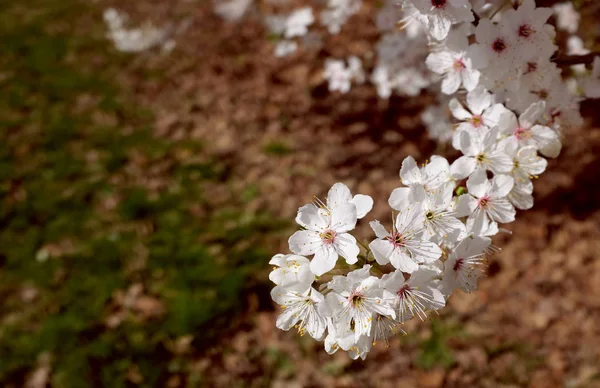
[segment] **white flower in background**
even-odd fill
[[[300,36],[306,35],[308,31],[308,26],[314,23],[314,19],[313,12],[311,7],[306,7],[295,11],[288,16],[286,20],[285,27],[284,37],[287,39],[295,37]]]
[[[381,280],[382,288],[388,291],[395,296],[394,306],[398,321],[404,322],[416,315],[422,320],[426,319],[428,311],[433,311],[438,310],[445,306],[445,299],[443,295],[436,287],[435,280],[441,273],[429,267],[422,267],[411,274],[409,279],[405,280],[403,272],[397,270],[391,273],[383,275]]]
[[[452,25],[464,22],[472,22],[474,17],[471,11],[471,5],[468,0],[409,0],[417,10],[425,17],[427,28],[429,32],[435,39],[440,40],[445,39],[449,32]]]
[[[590,77],[584,79],[583,85],[584,93],[587,98],[600,98],[600,57],[597,57],[594,59],[592,72]]]
[[[480,76],[480,72],[472,68],[470,57],[468,59],[465,52],[461,52],[457,53],[449,51],[441,51],[430,54],[427,58],[426,63],[429,69],[436,73],[444,76],[441,87],[442,92],[446,94],[453,94],[459,89],[461,85],[468,91],[472,90],[477,86]]]
[[[449,143],[452,139],[454,133],[452,124],[449,119],[449,114],[450,112],[446,104],[442,104],[438,105],[430,105],[422,112],[421,117],[422,122],[425,124],[430,138],[442,144]]]
[[[556,16],[558,29],[566,31],[571,34],[576,33],[579,27],[580,15],[575,9],[571,0],[566,2],[556,4],[552,7]]]
[[[297,42],[289,40],[283,40],[279,42],[278,42],[275,48],[275,56],[279,58],[287,56],[294,53],[297,50],[298,46]]]
[[[228,21],[232,21],[234,22],[240,20],[245,14],[250,7],[254,0],[214,0],[215,7],[215,11],[219,16]]]
[[[467,292],[474,291],[477,287],[477,283],[479,279],[485,276],[485,251],[490,244],[491,239],[483,237],[467,237],[455,248],[444,263],[444,270],[441,283],[443,293],[448,296],[457,288]]]
[[[458,28],[451,31],[447,39],[445,47],[439,51],[431,53],[426,59],[426,64],[429,69],[436,73],[444,76],[441,87],[442,92],[449,95],[454,93],[459,89],[461,85],[468,91],[472,91],[477,86],[480,76],[480,72],[472,68],[471,59],[467,57],[468,41],[465,37],[465,28]],[[464,26],[471,26],[465,23]]]
[[[371,336],[372,323],[374,314],[379,314],[392,318],[396,317],[394,310],[390,303],[395,297],[380,287],[380,279],[370,275],[370,266],[366,265],[362,268],[351,272],[346,276],[334,276],[333,280],[327,284],[331,292],[326,295],[324,310],[324,314],[332,318],[338,345],[345,350],[349,349],[357,344],[361,337],[367,337]]]
[[[512,160],[504,151],[498,147],[498,127],[495,127],[483,133],[471,133],[467,131],[461,132],[460,145],[459,149],[465,154],[455,161],[451,167],[452,174],[458,179],[463,179],[469,176],[477,169],[489,170],[496,174],[509,173],[513,167]]]
[[[295,222],[307,229],[298,231],[289,238],[289,246],[291,251],[300,255],[314,255],[309,267],[315,275],[319,276],[333,269],[336,264],[339,255],[345,258],[348,264],[356,264],[359,251],[355,238],[347,232],[355,228],[357,217],[356,206],[350,203],[338,206],[334,209],[320,208],[312,204],[306,205],[299,209]]]
[[[351,71],[345,67],[344,61],[340,60],[328,59],[325,63],[324,77],[328,82],[328,87],[331,92],[335,91],[339,91],[342,93],[346,93],[350,90],[351,86]]]
[[[376,19],[376,25],[379,31],[384,32],[390,32],[394,31],[397,27],[399,22],[402,17],[402,9],[399,2],[396,0],[386,0],[385,5],[377,12]]]
[[[590,50],[586,48],[582,39],[579,36],[573,35],[567,39],[566,50],[568,55],[585,55],[590,53]],[[575,72],[581,74],[583,74],[587,71],[584,64],[571,65],[571,69]]]
[[[533,146],[544,155],[550,157],[557,157],[560,150],[560,140],[557,133],[550,128],[546,126],[535,124],[540,118],[545,111],[545,102],[541,101],[533,104],[522,113],[518,119],[514,113],[510,111],[503,113],[500,119],[499,127],[503,135],[514,137],[518,142],[520,146]]]
[[[277,254],[270,260],[269,264],[277,266],[269,275],[269,279],[276,284],[284,287],[303,290],[314,282],[315,278],[309,267],[310,261],[306,258],[302,256],[290,254],[286,255],[282,254]]]
[[[323,295],[311,287],[307,287],[305,290],[299,291],[281,286],[277,286],[272,289],[271,294],[272,299],[283,309],[276,322],[276,327],[286,331],[295,326],[301,336],[307,333],[312,337],[318,340],[323,340],[327,326],[326,318],[319,313],[320,305],[325,301]]]
[[[549,58],[554,52],[556,47],[553,43],[551,38],[545,30],[545,23],[552,14],[552,9],[548,8],[536,8],[534,0],[524,0],[517,9],[509,9],[503,14],[503,19],[516,38],[515,40],[518,57],[520,61],[525,62],[532,58],[544,57]]]
[[[454,133],[452,144],[454,148],[460,150],[461,132],[466,131],[472,134],[477,134],[484,135],[488,129],[492,128],[498,124],[502,114],[507,110],[502,104],[495,103],[495,97],[484,88],[480,86],[467,94],[466,100],[467,106],[466,110],[459,101],[455,97],[450,101],[449,106],[453,116],[461,122]]]
[[[343,24],[347,21],[349,17],[355,14],[360,10],[361,0],[328,0],[327,5],[327,9],[321,13],[321,23],[327,27],[330,34],[335,34],[339,33]]]
[[[547,164],[547,160],[537,155],[537,147],[530,146],[520,147],[518,140],[512,136],[501,141],[499,147],[503,149],[506,154],[513,160],[513,167],[510,173],[515,180],[515,184],[530,182],[531,178],[536,177],[545,171]]]
[[[109,30],[107,36],[113,43],[118,51],[129,53],[137,53],[160,47],[165,52],[171,51],[175,44],[175,41],[169,39],[171,28],[161,28],[157,27],[151,23],[146,23],[139,28],[131,29],[127,29],[124,25],[128,18],[126,14],[120,12],[112,8],[108,8],[104,13],[104,19]]]
[[[506,197],[510,192],[514,186],[514,182],[513,178],[507,175],[495,175],[490,182],[487,178],[485,170],[480,169],[474,172],[467,181],[468,194],[461,195],[458,200],[457,213],[458,217],[467,216],[471,218],[487,217],[494,222],[507,223],[514,221],[516,212],[513,206]]]
[[[480,70],[485,69],[487,75],[500,74],[505,74],[509,69],[513,69],[516,61],[516,56],[518,52],[516,48],[517,45],[516,40],[509,25],[505,24],[494,24],[488,19],[481,19],[475,30],[477,43],[469,47],[468,56],[471,58],[473,67]]]
[[[377,237],[369,245],[374,257],[378,264],[383,265],[390,263],[397,269],[407,273],[411,273],[417,270],[420,264],[429,264],[439,259],[442,253],[441,249],[434,243],[423,239],[424,225],[423,213],[420,206],[417,204],[406,209],[398,214],[392,228],[392,232],[388,232],[378,221],[372,221],[370,224]]]
[[[361,60],[358,57],[352,56],[348,58],[348,64],[347,68],[343,60],[328,59],[325,63],[324,78],[328,80],[329,91],[339,91],[342,93],[347,93],[351,88],[351,83],[354,82],[360,84],[365,81],[365,75],[362,66]]]
[[[562,88],[561,70],[555,64],[546,58],[541,57],[536,59],[532,59],[522,65],[519,71],[521,74],[519,79],[520,87],[516,90],[508,91],[505,95],[507,107],[516,112],[521,113],[532,104],[548,98],[552,86],[560,84]]]

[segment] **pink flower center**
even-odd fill
[[[326,230],[320,234],[320,237],[323,243],[326,244],[330,244],[334,243],[336,235],[336,232],[332,230]]]
[[[354,307],[358,307],[362,302],[364,298],[363,294],[357,291],[353,291],[348,297],[348,302]]]
[[[471,124],[476,128],[480,128],[484,123],[483,124],[483,119],[481,115],[473,115],[470,120]]]
[[[527,25],[523,25],[519,27],[518,35],[521,37],[527,38],[534,34],[536,32],[535,31],[531,26]]]
[[[531,134],[528,128],[520,127],[518,127],[515,131],[514,133],[515,137],[519,140],[527,139],[531,137]]]
[[[488,196],[484,196],[478,200],[478,206],[483,209],[484,207],[485,209],[488,205],[490,200],[490,197]]]
[[[453,270],[456,271],[460,270],[464,262],[464,258],[458,258],[455,263],[453,267]]]
[[[461,59],[455,59],[453,65],[454,70],[458,72],[459,72],[463,71],[466,67],[463,60]]]
[[[405,239],[403,235],[399,233],[396,232],[386,237],[387,240],[391,242],[394,246],[395,247],[403,247],[405,244]]]
[[[527,65],[527,69],[525,74],[526,74],[537,71],[538,67],[537,63],[533,62],[528,62]]]
[[[495,52],[500,53],[501,53],[506,50],[507,46],[503,38],[497,38],[492,44],[492,48]]]
[[[431,0],[432,6],[435,8],[441,8],[445,6],[447,1],[448,0]]]
[[[397,293],[398,297],[402,299],[406,297],[411,289],[411,287],[407,285],[404,285]]]

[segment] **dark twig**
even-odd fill
[[[559,56],[553,60],[557,65],[562,66],[568,66],[580,64],[591,64],[597,56],[600,56],[600,52],[593,52],[588,54],[582,55],[565,55]]]

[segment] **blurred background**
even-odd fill
[[[293,220],[297,208],[339,181],[377,200],[370,219],[387,217],[387,196],[399,184],[398,171],[406,155],[422,161],[435,153],[451,157],[456,154],[430,140],[418,116],[431,97],[378,99],[372,85],[357,86],[348,94],[329,93],[321,74],[325,57],[368,54],[377,36],[368,5],[352,19],[352,25],[318,50],[303,50],[285,59],[274,58],[273,45],[261,21],[251,14],[236,24],[215,16],[212,1],[141,0],[131,1],[29,0],[0,2],[0,387],[427,387],[450,386],[499,387],[600,387],[600,117],[597,100],[582,103],[585,127],[565,133],[563,153],[535,183],[535,208],[522,213],[495,242],[504,249],[492,259],[488,275],[474,294],[456,293],[440,314],[425,322],[408,322],[405,336],[393,339],[389,348],[376,347],[364,362],[351,360],[344,352],[328,356],[319,342],[274,328],[277,314],[269,296],[269,258],[287,250],[287,238],[296,229]],[[137,25],[149,20],[169,27],[171,42],[137,54],[122,53],[107,39],[103,11],[113,6],[127,13]],[[577,1],[584,11],[579,33],[588,49],[600,49],[600,14],[595,1]],[[372,237],[364,226],[356,233],[364,240]]]

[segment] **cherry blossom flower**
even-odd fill
[[[545,102],[541,101],[531,105],[517,118],[513,112],[509,111],[504,112],[500,118],[499,127],[504,135],[514,137],[521,146],[533,146],[544,155],[550,157],[556,157],[560,151],[560,146],[556,150],[556,146],[561,144],[557,133],[547,126],[539,125],[535,124],[545,111]]]
[[[576,33],[579,27],[580,15],[575,9],[571,1],[556,4],[552,7],[555,13],[557,20],[557,28],[566,31],[571,34]]]
[[[446,295],[450,295],[454,289],[458,288],[466,292],[473,292],[477,287],[477,283],[479,279],[485,276],[485,250],[490,245],[491,239],[483,237],[467,237],[455,248],[444,263],[444,270],[441,283],[441,291]]]
[[[295,222],[307,229],[295,232],[289,239],[290,251],[300,255],[314,255],[309,267],[315,275],[319,276],[334,268],[340,254],[349,265],[357,262],[357,256],[360,251],[355,238],[347,232],[355,228],[357,217],[357,209],[353,204],[347,203],[333,209],[321,208],[311,204],[300,207]]]
[[[473,133],[484,133],[488,129],[497,126],[502,115],[507,109],[501,103],[495,103],[495,97],[482,86],[479,86],[468,93],[466,98],[467,110],[455,98],[450,101],[449,107],[454,117],[461,121],[456,130],[453,137],[453,147],[460,150],[460,146],[461,132],[466,131]]]
[[[445,299],[443,295],[437,288],[434,283],[434,279],[441,274],[437,271],[427,267],[422,267],[411,274],[409,279],[405,280],[403,272],[397,270],[391,273],[383,275],[381,287],[396,296],[394,306],[399,321],[403,322],[411,318],[416,315],[422,320],[426,319],[428,311],[438,310],[445,306]]]
[[[417,10],[425,17],[427,29],[432,36],[438,40],[442,40],[446,38],[452,25],[464,22],[470,22],[475,19],[471,11],[471,6],[468,0],[409,0]]]
[[[545,30],[545,23],[552,14],[552,9],[548,8],[536,8],[534,0],[524,0],[517,9],[509,9],[504,13],[503,18],[506,22],[507,26],[516,38],[516,46],[519,60],[525,62],[532,58],[543,57],[547,58],[552,55],[556,48],[551,39]]]
[[[480,76],[480,72],[472,68],[471,59],[467,56],[468,42],[464,37],[464,33],[463,29],[458,29],[454,31],[451,31],[448,37],[446,47],[437,52],[430,53],[426,60],[426,64],[429,69],[436,73],[444,76],[441,87],[442,92],[449,95],[454,93],[459,89],[461,85],[468,91],[472,91],[477,86]],[[463,25],[468,26],[468,24]]]
[[[514,182],[513,178],[507,175],[495,175],[490,182],[487,178],[485,170],[479,169],[472,174],[467,181],[468,194],[461,195],[458,200],[457,211],[458,216],[469,216],[469,218],[488,217],[490,220],[502,223],[514,222],[516,210],[506,197],[510,192],[514,186]]]
[[[422,239],[422,235],[424,231],[424,225],[423,214],[419,205],[415,205],[398,214],[392,229],[392,232],[388,232],[377,220],[370,223],[371,227],[377,236],[369,245],[374,257],[378,264],[383,265],[390,263],[396,268],[407,273],[411,273],[417,270],[420,264],[433,262],[441,256],[442,251],[435,243]]]
[[[515,184],[529,182],[531,178],[536,177],[545,171],[548,162],[543,158],[538,156],[536,147],[530,146],[520,147],[519,143],[516,137],[511,136],[511,137],[504,139],[499,146],[513,161],[513,167],[510,173],[515,180]]]
[[[277,254],[269,262],[269,264],[277,266],[269,275],[269,279],[275,284],[289,288],[296,289],[298,288],[303,289],[310,285],[314,282],[315,278],[309,267],[310,261],[306,258],[302,256],[290,254],[291,255]]]
[[[344,349],[348,349],[354,346],[361,337],[370,335],[374,314],[379,314],[393,318],[397,317],[390,303],[394,296],[380,287],[380,279],[370,275],[370,266],[366,265],[362,268],[351,272],[346,276],[335,276],[332,281],[328,283],[328,287],[331,291],[325,298],[324,313],[333,319],[338,345]]]
[[[295,11],[288,16],[285,23],[285,28],[284,37],[287,39],[299,36],[305,35],[308,31],[308,26],[314,23],[314,19],[313,12],[311,7],[306,7]]]
[[[276,327],[286,331],[295,326],[301,336],[307,333],[312,337],[318,340],[322,340],[324,336],[327,325],[326,318],[319,312],[320,306],[324,301],[323,295],[310,286],[303,291],[299,291],[282,286],[277,286],[272,289],[271,294],[272,299],[283,309],[276,322]]]
[[[459,149],[465,154],[452,164],[451,169],[452,174],[458,179],[463,179],[469,176],[477,169],[489,170],[496,174],[509,173],[514,166],[511,159],[504,151],[498,147],[498,126],[483,133],[476,134],[465,131],[461,132],[460,145]]]

